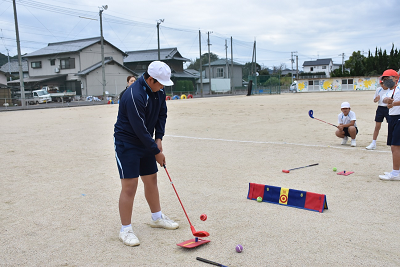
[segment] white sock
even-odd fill
[[[160,211],[158,212],[152,213],[152,214],[151,217],[152,215],[152,220],[155,221],[161,218],[162,212]]]
[[[398,176],[400,172],[399,170],[392,170],[391,175],[394,176]]]
[[[372,144],[375,145],[376,145],[376,140],[372,140]]]
[[[352,139],[350,140],[355,141],[357,139]]]
[[[132,227],[130,223],[129,225],[122,225],[121,230],[120,229],[121,233],[125,228]]]

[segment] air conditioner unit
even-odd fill
[[[60,69],[59,68],[55,68],[54,72],[55,70],[55,73],[59,73],[60,71]]]

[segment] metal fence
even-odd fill
[[[280,75],[261,75],[257,76],[255,75],[251,75],[248,77],[249,81],[252,81],[252,87],[251,94],[281,94],[281,88]]]
[[[72,107],[77,106],[86,106],[107,104],[111,104],[118,103],[117,99],[110,98],[102,100],[100,97],[88,96],[76,96],[70,99],[64,99],[60,102],[35,103],[29,100],[25,100],[25,108],[20,104],[22,103],[20,98],[0,98],[0,111],[11,110],[31,109],[52,108]]]

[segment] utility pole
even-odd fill
[[[291,64],[292,76],[291,74],[292,78],[292,84],[293,82],[293,66],[294,60],[293,56],[297,53],[297,51],[293,51],[292,53],[291,51]],[[296,57],[297,59],[297,54]],[[298,64],[297,62],[296,64]],[[296,68],[297,70],[297,67]]]
[[[202,71],[202,63],[201,46],[201,32],[199,29],[199,44],[200,60],[199,58],[200,66],[200,83],[201,97],[203,97],[203,88]]]
[[[103,7],[99,7],[100,24],[101,42],[101,50],[102,68],[102,78],[103,96],[103,100],[106,100],[105,96],[106,94],[105,86],[106,86],[105,72],[104,53],[104,41],[103,34],[102,19],[102,15],[103,11],[108,9],[108,6],[106,5],[101,6]]]
[[[9,77],[10,75],[9,80],[11,81],[12,80],[11,75],[11,67],[9,53],[9,49],[6,48],[7,52],[8,59],[9,71]]]
[[[298,71],[299,73],[298,66],[298,55],[296,55],[296,79],[299,79],[299,76]]]
[[[229,68],[228,70],[228,65],[227,50],[228,46],[227,45],[227,41],[225,38],[225,43],[226,57],[226,71],[224,75],[224,78],[229,78],[228,72]]]
[[[210,32],[206,33],[208,34],[208,53],[209,61],[208,59],[209,63],[208,61],[209,69],[209,85],[210,95],[211,93],[211,70],[210,59],[211,61],[210,56],[210,37],[209,39]]]
[[[158,59],[160,62],[160,45],[159,30],[159,26],[163,21],[164,23],[164,19],[159,19],[157,22],[157,32],[158,48]]]
[[[342,76],[344,73],[344,58],[345,54],[343,53],[338,55],[341,56],[342,56]]]
[[[233,39],[231,35],[231,73],[230,77],[231,81],[231,93],[233,93],[233,87],[234,89],[233,82]]]
[[[25,107],[25,94],[23,76],[23,72],[21,56],[20,44],[19,33],[17,15],[16,6],[16,2],[17,1],[13,0],[14,18],[15,24],[16,38],[18,55],[19,73],[20,84],[21,98],[21,105],[24,109]]]

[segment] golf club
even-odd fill
[[[308,115],[309,113],[309,116],[313,119],[319,120],[320,121],[326,123],[335,127],[338,127],[336,125],[329,123],[314,117],[313,114],[313,110],[309,110]]]
[[[205,231],[196,231],[194,227],[191,223],[187,214],[182,203],[178,194],[173,183],[165,165],[165,163],[163,166],[171,183],[181,205],[185,214],[190,225],[193,236],[198,237],[205,237],[209,236],[209,233]]]
[[[292,170],[293,170],[309,167],[319,165],[319,163],[315,163],[317,164],[306,165],[308,166],[299,167],[287,170],[282,170],[282,172],[287,173],[288,173]]]
[[[228,267],[219,263],[208,260],[200,257],[196,257],[196,261],[197,260],[207,263],[217,266],[224,267]]]

